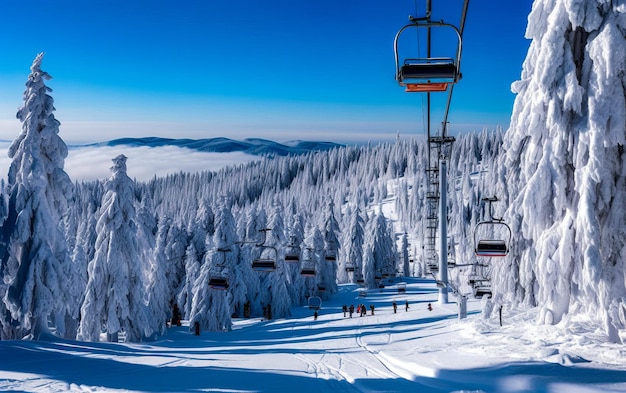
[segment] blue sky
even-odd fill
[[[0,139],[12,139],[21,131],[15,113],[21,102],[30,64],[38,52],[46,52],[42,68],[55,78],[47,83],[52,88],[62,137],[69,143],[99,141],[124,136],[150,136],[202,138],[225,136],[237,139],[256,137],[285,141],[296,139],[323,140],[345,143],[390,140],[396,137],[424,134],[423,94],[405,94],[394,80],[393,37],[406,22],[409,14],[415,14],[416,1],[398,0],[235,1],[194,0],[164,1],[29,0],[0,2]],[[455,88],[449,120],[451,133],[508,125],[514,97],[509,85],[520,77],[521,66],[530,42],[523,37],[532,1],[475,1],[471,1],[464,36],[462,65],[463,79]],[[433,18],[458,25],[463,0],[433,0]],[[440,124],[443,104],[440,93],[434,100],[433,124]],[[418,9],[423,10],[426,0],[417,0]],[[443,39],[442,46],[453,46],[452,40]]]

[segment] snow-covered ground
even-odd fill
[[[406,293],[398,293],[396,285],[369,292],[367,297],[359,297],[356,285],[342,285],[338,295],[323,305],[318,319],[314,320],[308,307],[294,308],[292,318],[270,321],[238,320],[233,331],[224,333],[202,332],[199,337],[189,333],[187,326],[170,328],[166,336],[159,341],[141,344],[95,343],[56,340],[44,341],[0,341],[0,391],[52,392],[80,391],[167,392],[324,392],[328,391],[383,392],[626,392],[626,351],[622,345],[605,343],[603,333],[587,326],[570,322],[570,326],[579,326],[580,331],[561,332],[557,326],[536,325],[532,311],[525,312],[502,310],[503,327],[496,318],[483,319],[481,300],[470,299],[468,303],[468,319],[458,320],[456,303],[437,305],[437,287],[432,279],[396,279],[408,283]],[[342,305],[359,304],[375,305],[375,315],[343,317]],[[392,301],[398,303],[398,312],[393,314]],[[407,299],[410,305],[408,312],[403,308]],[[428,312],[427,303],[435,308]]]

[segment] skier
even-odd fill
[[[354,312],[354,306],[352,305],[350,305],[349,310],[349,315],[351,319]]]
[[[317,320],[318,316],[318,312],[317,310],[315,311],[313,317],[314,315],[314,320]]]
[[[372,304],[370,305],[371,315],[374,315],[375,306]]]
[[[397,305],[395,301],[394,300],[392,304],[394,313],[394,315],[397,311]]]
[[[428,306],[427,307],[429,311],[432,311],[433,309],[430,302],[429,304],[428,302]]]
[[[405,309],[407,313],[409,308],[409,303],[407,299],[405,303]]]
[[[347,305],[343,305],[343,309],[344,319],[346,316],[347,311],[348,313],[348,309]]]

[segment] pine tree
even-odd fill
[[[603,324],[610,341],[620,341],[617,332],[626,322],[620,309],[624,307],[626,295],[623,275],[626,245],[626,167],[624,154],[626,113],[626,61],[623,10],[612,2],[592,0],[574,2],[561,0],[537,0],[533,5],[525,35],[532,40],[523,68],[521,79],[512,86],[517,95],[509,129],[505,139],[507,167],[520,169],[511,172],[508,180],[511,199],[508,218],[516,237],[509,258],[516,262],[499,274],[498,280],[503,283],[511,276],[517,277],[519,285],[515,300],[540,307],[540,322],[558,324],[571,309]]]
[[[71,197],[73,185],[64,170],[64,160],[67,156],[67,147],[58,134],[60,124],[54,117],[53,99],[48,93],[52,91],[44,82],[52,77],[46,72],[41,70],[42,52],[33,61],[24,94],[24,105],[16,115],[22,124],[22,133],[12,142],[8,153],[12,161],[8,176],[8,211],[2,229],[3,254],[1,263],[4,286],[3,302],[10,314],[2,313],[3,338],[21,338],[26,336],[36,339],[47,333],[49,319],[54,322],[59,335],[65,335],[64,323],[68,314],[72,312],[68,307],[67,282],[74,282],[69,275],[73,271],[63,232],[59,226],[66,211],[68,201]]]
[[[135,222],[134,193],[134,182],[128,177],[126,169],[126,156],[120,155],[113,159],[112,175],[105,185],[106,193],[104,194],[97,227],[96,249],[94,259],[90,261],[88,269],[89,275],[85,297],[81,310],[81,321],[78,335],[79,339],[90,341],[99,341],[102,327],[106,329],[108,341],[117,341],[120,332],[125,332],[127,341],[136,342],[152,334],[151,326],[146,316],[146,287],[142,279],[144,269],[136,240],[137,230]]]

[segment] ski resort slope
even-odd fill
[[[369,290],[367,297],[359,297],[356,285],[343,285],[335,298],[323,304],[317,321],[308,307],[293,308],[292,318],[267,321],[257,319],[237,320],[233,332],[203,332],[197,337],[186,326],[170,328],[160,341],[140,344],[112,343],[91,343],[53,339],[46,341],[0,341],[0,390],[31,392],[281,392],[533,392],[626,392],[626,353],[620,345],[604,343],[600,333],[585,328],[563,335],[553,326],[538,326],[526,312],[502,310],[503,327],[499,326],[499,318],[484,319],[481,313],[481,300],[468,299],[468,319],[458,320],[456,303],[438,306],[435,281],[423,279],[395,279],[408,283],[406,293],[398,293],[396,285],[391,283],[381,290]],[[365,303],[368,307],[368,316],[343,317],[342,305]],[[393,314],[392,303],[395,299],[398,312]],[[405,311],[405,300],[409,300],[409,310]],[[372,316],[368,305],[376,306]],[[433,311],[428,311],[427,304],[432,303]]]

